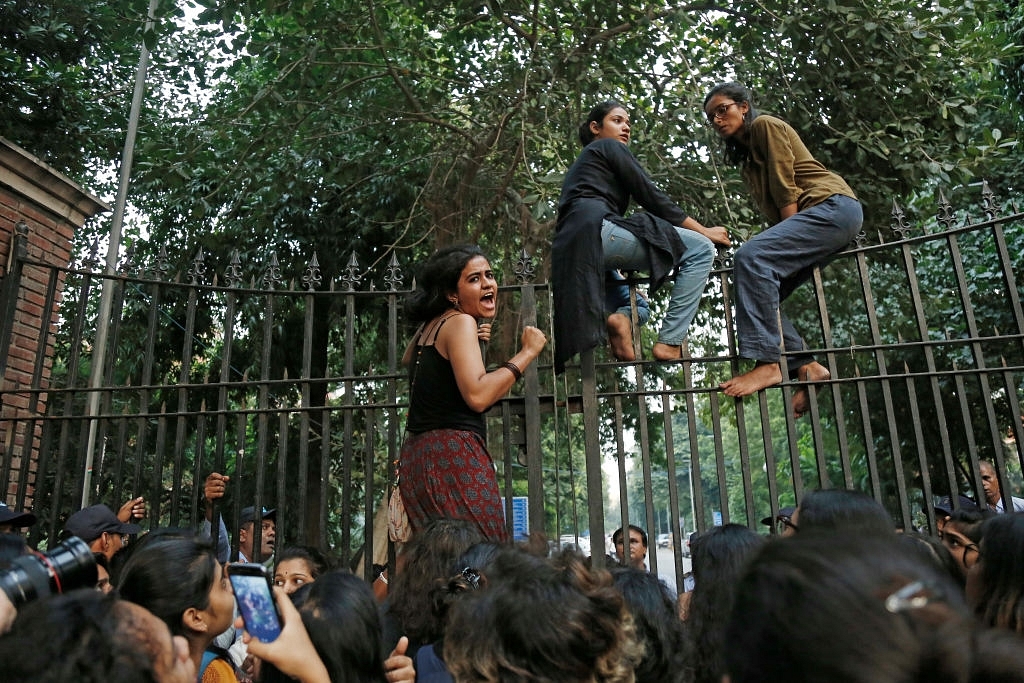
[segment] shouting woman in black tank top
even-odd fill
[[[405,304],[409,320],[420,325],[402,358],[410,373],[410,408],[399,466],[399,488],[414,534],[431,520],[443,517],[474,522],[488,539],[506,541],[508,534],[493,462],[486,448],[484,412],[511,389],[526,367],[536,359],[548,340],[539,328],[524,326],[520,350],[508,361],[491,372],[486,371],[478,339],[489,339],[490,325],[477,326],[480,320],[495,317],[498,287],[487,259],[476,245],[457,245],[436,251],[424,265],[417,278],[417,285]]]

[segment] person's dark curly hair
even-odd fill
[[[486,587],[487,583],[486,573],[494,559],[505,546],[489,541],[473,545],[453,564],[448,578],[436,580],[432,593],[432,610],[439,623],[445,624],[451,605],[465,593]]]
[[[486,540],[476,525],[468,521],[449,519],[432,520],[423,530],[416,533],[403,548],[394,573],[390,578],[386,607],[385,642],[391,647],[402,634],[410,638],[410,649],[435,641],[442,635],[444,624],[433,608],[433,590],[437,581],[447,579],[452,573],[452,566],[469,548]]]
[[[616,567],[611,569],[614,585],[622,594],[634,621],[637,639],[644,647],[644,656],[635,669],[636,683],[681,683],[686,680],[687,666],[687,645],[683,622],[679,619],[674,596],[668,587],[656,574],[630,567]]]
[[[587,569],[583,557],[571,552],[563,553],[552,562],[512,549],[501,552],[491,565],[486,589],[467,593],[452,606],[442,654],[455,680],[497,682],[504,681],[544,681],[548,683],[617,683],[635,680],[633,670],[643,651],[637,642],[632,621],[621,594],[612,584],[609,571]]]
[[[415,325],[428,321],[454,306],[447,296],[456,291],[459,279],[464,268],[471,259],[485,255],[478,245],[462,244],[445,247],[435,251],[420,268],[416,276],[414,290],[406,297],[404,308],[408,320]]]

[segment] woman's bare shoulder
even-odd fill
[[[468,314],[458,313],[446,319],[438,332],[435,345],[439,353],[448,360],[452,360],[453,356],[467,352],[471,349],[478,349],[477,324],[476,319]]]
[[[475,318],[467,313],[457,312],[446,319],[444,324],[440,331],[440,335],[444,335],[447,331],[456,334],[462,334],[471,333],[475,338],[477,326],[477,322]]]

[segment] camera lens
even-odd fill
[[[82,587],[94,586],[97,580],[97,572],[95,560],[87,544],[77,537],[70,537],[45,553],[35,553],[19,557],[13,560],[8,568],[0,573],[0,588],[17,608],[30,601],[56,593],[60,593]]]

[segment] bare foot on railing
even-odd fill
[[[763,363],[757,365],[751,370],[720,384],[720,387],[726,395],[734,397],[744,397],[763,389],[778,384],[783,380],[779,363]]]
[[[633,362],[635,358],[630,320],[623,313],[613,313],[607,317],[606,325],[613,356],[620,361]]]
[[[655,359],[661,361],[672,361],[682,359],[682,346],[670,345],[658,341],[652,348],[652,354]]]
[[[825,381],[831,378],[831,375],[827,368],[816,362],[812,362],[799,368],[797,372],[797,378],[801,381],[812,382]],[[794,416],[798,419],[808,412],[810,408],[809,387],[807,386],[798,387],[791,400],[791,406],[793,410]]]

